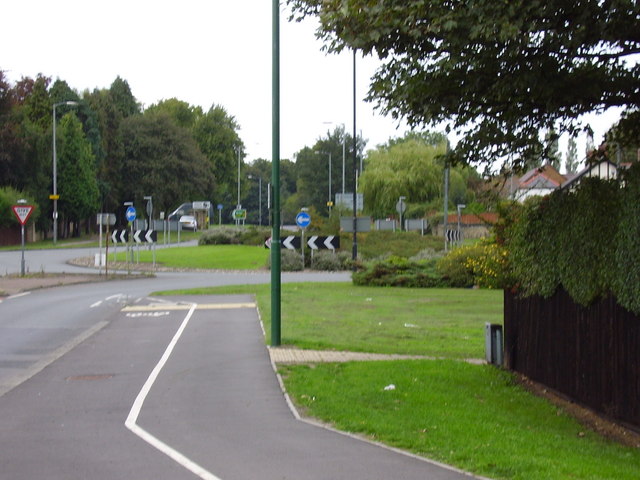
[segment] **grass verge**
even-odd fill
[[[601,479],[637,479],[640,468],[640,450],[613,443],[587,430],[577,422],[546,401],[530,394],[514,382],[510,373],[488,366],[471,365],[457,361],[415,361],[408,361],[323,364],[311,367],[302,365],[279,367],[288,392],[305,413],[329,423],[341,430],[358,433],[375,440],[491,478],[520,480]],[[384,390],[389,385],[395,385],[394,390]]]
[[[176,247],[156,250],[155,255],[157,264],[174,268],[197,269],[253,270],[263,269],[267,266],[268,250],[261,247],[238,245],[211,245],[209,246],[185,247]],[[153,260],[153,253],[146,249],[140,248],[139,253],[140,262],[150,264]],[[126,261],[125,253],[123,248],[119,248],[117,254],[110,250],[109,261]],[[139,255],[136,251],[134,255]]]
[[[497,290],[417,289],[402,289],[354,286],[347,283],[284,283],[281,287],[281,305],[282,343],[309,349],[328,349],[380,353],[392,353],[422,355],[451,358],[484,358],[484,326],[485,322],[502,323],[502,292]],[[184,291],[163,292],[169,294],[182,294],[255,293],[268,338],[270,338],[271,314],[270,285],[253,285],[209,288]]]

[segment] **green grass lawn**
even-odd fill
[[[335,364],[279,366],[287,390],[302,413],[318,418],[343,430],[358,433],[379,441],[495,479],[541,480],[554,479],[637,479],[640,471],[640,449],[625,447],[596,435],[546,401],[532,395],[519,385],[511,373],[485,365],[471,365],[458,359],[484,356],[484,322],[502,323],[502,292],[487,290],[437,289],[413,289],[356,287],[347,283],[319,284],[282,284],[282,342],[300,347],[391,353],[409,353],[440,357],[444,359]],[[270,324],[270,286],[251,285],[168,292],[209,294],[254,293],[267,331]],[[384,390],[387,385],[395,385],[395,390]]]
[[[484,358],[484,326],[486,322],[502,323],[502,291],[494,290],[426,289],[403,289],[353,286],[347,283],[283,283],[281,287],[281,325],[282,343],[310,349],[326,349],[422,355],[452,358]],[[267,334],[270,339],[271,311],[270,285],[249,286],[190,290],[190,293],[255,293]]]
[[[266,269],[269,251],[262,247],[238,245],[209,245],[207,246],[183,247],[162,248],[155,251],[156,263],[174,268],[204,269],[249,270]],[[153,252],[145,248],[139,248],[139,262],[148,263],[153,262]],[[125,261],[125,253],[124,248],[120,247],[115,257],[117,261]],[[109,251],[109,262],[114,259],[113,250]]]

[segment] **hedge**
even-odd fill
[[[524,296],[539,295],[546,298],[552,296],[561,285],[578,304],[585,305],[608,295],[614,295],[622,307],[640,314],[640,246],[638,240],[640,236],[640,168],[635,165],[616,180],[604,180],[596,177],[584,178],[574,190],[557,191],[546,197],[528,202],[514,221],[506,230],[505,242],[508,250],[511,273],[513,277],[511,287]]]

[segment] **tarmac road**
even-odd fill
[[[471,478],[465,474],[297,420],[288,407],[271,364],[253,300],[250,296],[225,296],[133,301],[112,313],[104,327],[36,375],[0,397],[0,477],[13,480],[130,479],[176,480],[201,478],[207,480],[270,479],[399,479],[458,480]]]

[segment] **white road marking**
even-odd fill
[[[25,296],[30,294],[32,292],[23,292],[21,293],[15,294],[10,296],[5,299],[8,300],[9,300]]]
[[[197,307],[197,304],[192,304],[180,327],[169,344],[160,360],[153,370],[136,398],[127,418],[125,422],[125,426],[136,435],[146,442],[166,455],[185,468],[204,480],[221,480],[205,469],[145,430],[136,423],[145,400],[163,367],[164,367],[187,325]]]
[[[90,304],[90,308],[94,308],[100,306],[102,303],[102,301],[98,301],[96,302],[91,305]]]

